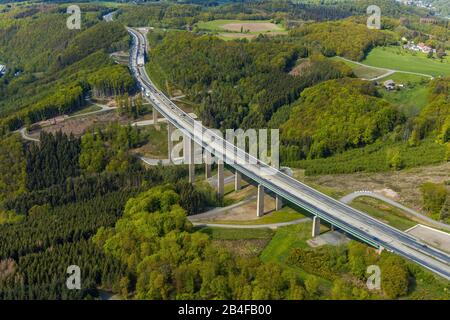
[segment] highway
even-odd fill
[[[200,128],[203,138],[201,138],[198,131],[198,124],[194,126],[195,120],[179,108],[168,98],[154,86],[141,62],[145,53],[147,45],[145,37],[135,29],[127,28],[133,39],[133,45],[130,52],[130,68],[144,92],[146,99],[171,123],[205,149],[221,159],[226,163],[251,179],[285,199],[317,216],[348,234],[378,248],[381,247],[413,261],[443,277],[450,281],[450,256],[444,252],[426,245],[418,239],[377,220],[364,213],[326,195],[300,182],[278,170],[253,157],[222,138],[213,131],[203,126]]]

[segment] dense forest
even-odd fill
[[[417,117],[407,116],[393,104],[388,103],[373,84],[353,79],[333,80],[355,76],[347,65],[325,57],[338,55],[357,60],[364,58],[370,48],[396,43],[403,32],[410,32],[415,20],[397,20],[388,17],[383,21],[385,30],[369,30],[359,17],[337,21],[306,24],[291,30],[288,37],[269,38],[261,35],[250,42],[244,40],[224,41],[210,35],[198,35],[186,32],[150,32],[148,37],[152,48],[150,52],[152,63],[148,67],[149,72],[162,89],[181,90],[195,106],[196,112],[206,125],[217,128],[254,128],[269,127],[281,129],[282,146],[280,152],[282,161],[292,166],[307,168],[307,174],[389,170],[441,162],[448,159],[448,91],[446,78],[437,79],[429,85],[429,103]],[[343,154],[339,161],[309,161]],[[360,149],[358,157],[353,159],[351,154],[343,153],[352,149]],[[435,151],[426,158],[426,148],[431,148]],[[419,40],[425,34],[416,31],[415,35]],[[370,160],[363,159],[365,153],[371,154]],[[406,149],[413,152],[409,157]],[[167,82],[171,85],[160,85]]]
[[[128,201],[123,215],[113,228],[100,228],[94,238],[94,243],[103,247],[107,255],[119,260],[128,267],[129,275],[121,279],[121,296],[127,296],[132,290],[138,299],[306,299],[312,297],[298,277],[294,274],[273,263],[262,263],[257,258],[245,259],[233,257],[230,253],[214,245],[206,234],[194,230],[185,213],[179,204],[181,198],[170,185],[151,189]],[[397,288],[394,280],[392,296],[404,294],[405,286]],[[358,294],[368,297],[370,292],[358,288]],[[336,296],[342,294],[336,291]],[[386,280],[389,284],[393,280]]]
[[[113,10],[108,4],[82,3],[82,30],[70,30],[65,27],[67,5],[51,0],[41,5],[31,3],[0,6],[0,63],[7,65],[7,71],[0,80],[0,299],[98,299],[101,290],[119,294],[124,299],[344,299],[397,298],[406,296],[426,282],[447,290],[433,275],[387,251],[380,255],[364,244],[351,240],[348,245],[313,248],[297,245],[286,254],[286,263],[268,262],[254,253],[250,258],[238,255],[203,229],[193,226],[187,217],[228,203],[207,182],[187,183],[188,169],[184,166],[144,166],[134,152],[150,140],[148,131],[124,123],[123,119],[140,118],[145,111],[143,94],[136,94],[136,84],[127,67],[114,62],[111,53],[126,53],[131,43],[125,25],[155,27],[148,34],[150,48],[148,70],[154,82],[164,91],[182,93],[182,102],[189,105],[205,125],[223,130],[230,128],[279,128],[281,132],[281,161],[289,166],[305,169],[306,174],[321,174],[397,170],[450,160],[450,78],[437,78],[429,82],[427,103],[416,115],[407,116],[393,103],[387,102],[373,82],[358,80],[349,65],[330,58],[337,55],[360,61],[374,47],[397,43],[403,36],[438,47],[450,47],[448,23],[439,20],[432,24],[420,23],[420,17],[427,17],[427,11],[388,0],[232,1],[193,0],[182,3],[119,4],[113,22],[102,21],[102,15]],[[73,113],[86,106],[89,99],[115,100],[120,121],[93,125],[78,135],[41,132],[38,143],[23,141],[15,130],[52,117]],[[251,40],[223,40],[197,27],[196,22],[217,19],[265,20],[280,24],[290,32],[272,37],[260,35]],[[450,219],[448,187],[443,184],[425,183],[420,188],[425,209],[437,219]],[[366,265],[378,264],[383,271],[382,290],[373,292],[366,289]],[[382,30],[368,30],[365,25],[367,4],[378,4],[383,11]],[[82,290],[68,290],[65,285],[68,265],[79,265],[83,271]]]
[[[284,155],[283,159],[290,160],[308,158],[323,158],[346,150],[350,148],[360,147],[374,142],[391,131],[398,125],[404,121],[401,114],[391,105],[385,101],[376,97],[377,92],[374,86],[366,81],[351,79],[343,79],[341,80],[331,80],[307,89],[302,93],[299,101],[293,106],[288,120],[281,126],[282,140],[287,147],[281,151]]]
[[[92,88],[98,96],[122,94],[134,90],[134,81],[126,68],[115,65],[107,53],[128,48],[129,37],[122,24],[115,22],[107,23],[101,21],[101,13],[106,7],[91,5],[82,6],[83,14],[82,30],[70,30],[64,26],[67,16],[64,7],[50,6],[34,6],[24,9],[14,8],[7,12],[1,13],[2,19],[0,25],[0,57],[8,67],[8,71],[0,80],[0,92],[2,96],[0,103],[0,132],[13,131],[23,126],[59,115],[70,113],[86,105],[85,97]],[[17,14],[30,11],[25,16]],[[109,73],[111,77],[104,77]]]
[[[120,292],[122,279],[127,277],[128,272],[125,264],[110,256],[106,256],[102,249],[92,243],[91,238],[100,227],[112,227],[120,216],[128,199],[145,190],[157,185],[170,183],[179,193],[177,200],[188,213],[196,213],[205,206],[215,206],[221,201],[209,186],[201,186],[195,187],[182,180],[187,174],[186,168],[178,166],[162,170],[158,168],[145,169],[132,159],[123,171],[113,170],[109,173],[107,167],[95,172],[90,172],[83,167],[80,155],[89,152],[83,140],[59,133],[55,134],[42,134],[40,144],[24,144],[14,136],[2,141],[2,149],[8,156],[2,158],[2,165],[18,161],[9,171],[2,176],[2,200],[0,204],[0,299],[86,299],[98,297],[98,288]],[[130,140],[129,128],[113,126],[97,134],[102,136],[118,149],[127,150],[137,140]],[[67,267],[74,264],[83,268],[83,288],[79,291],[68,290],[65,285]],[[15,183],[10,185],[6,183],[16,179]]]
[[[327,158],[314,158],[315,153],[305,154],[305,150],[309,151],[312,144],[312,134],[308,133],[302,143],[298,144],[300,140],[295,139],[295,128],[303,128],[304,123],[298,123],[294,117],[287,122],[282,133],[286,138],[282,140],[282,156],[291,166],[305,168],[308,174],[351,173],[360,171],[375,172],[380,171],[397,170],[425,165],[441,163],[450,160],[449,119],[450,109],[448,99],[450,94],[448,78],[439,78],[432,81],[428,87],[428,102],[418,115],[414,117],[407,117],[378,97],[376,91],[366,91],[370,97],[365,96],[381,106],[387,106],[390,113],[397,121],[389,122],[389,117],[376,117],[371,120],[389,124],[375,134],[373,142],[355,149],[333,154]],[[310,110],[334,104],[330,102],[326,104],[327,98],[323,95],[316,96],[321,91],[316,89],[329,87],[333,82],[328,82],[309,89],[304,94],[297,107],[292,109],[292,114],[307,115],[307,109],[301,108],[306,104]],[[341,147],[350,132],[350,128],[356,129],[358,125],[346,127],[346,134],[339,135],[333,138],[332,148],[336,148],[341,142]],[[344,124],[345,122],[333,127],[322,127],[315,131],[329,134],[333,134],[329,130],[333,130]],[[317,121],[327,121],[336,117],[332,113],[329,117],[316,116]],[[326,137],[320,145],[320,150],[326,150]],[[342,95],[348,93],[348,88],[336,88],[331,90],[342,90]],[[359,141],[359,135],[355,135],[353,143]],[[308,92],[315,93],[308,98]],[[358,100],[351,100],[353,105]],[[356,105],[347,107],[351,110]],[[289,135],[293,135],[289,143]],[[305,160],[297,160],[302,156]],[[345,105],[344,101],[336,100]],[[333,122],[327,122],[330,126]],[[347,86],[351,83],[347,81]],[[370,84],[365,84],[370,88]],[[323,92],[328,92],[329,88]],[[353,92],[357,88],[352,88]]]
[[[261,37],[252,42],[224,41],[212,36],[199,36],[185,32],[168,33],[151,52],[153,63],[157,65],[168,80],[187,94],[194,101],[198,103],[198,113],[207,126],[219,128],[259,128],[264,126],[278,108],[295,101],[303,89],[321,81],[342,77],[351,73],[345,65],[313,57],[300,76],[292,76],[288,74],[299,58],[304,58],[308,56],[307,48],[292,42],[280,40],[274,41]]]
[[[450,89],[450,78],[449,77],[436,79],[431,83],[429,90],[428,99],[429,103],[421,112],[414,122],[413,130],[410,139],[410,143],[414,144],[425,137],[431,135],[436,136],[438,141],[444,144],[446,143],[450,146],[450,109],[449,105]],[[450,150],[446,159],[450,159]]]
[[[223,2],[195,0],[179,4],[170,4],[162,2],[156,3],[155,2],[140,6],[140,10],[134,10],[132,6],[121,6],[118,12],[118,20],[133,26],[142,26],[146,25],[167,28],[183,28],[193,25],[199,21],[207,21],[219,19],[264,20],[272,20],[290,25],[296,25],[302,21],[319,21],[343,19],[353,15],[364,16],[369,5],[378,5],[385,16],[398,18],[405,15],[419,17],[428,15],[426,10],[413,7],[403,6],[398,2],[387,0],[363,0],[359,1],[349,0],[327,0],[323,1],[309,0],[294,1],[276,0],[254,1],[229,1]]]
[[[364,24],[355,23],[351,20],[342,20],[334,22],[325,22],[321,23],[307,24],[298,28],[291,30],[291,36],[300,38],[301,43],[307,43],[315,49],[321,52],[326,56],[342,56],[352,60],[362,60],[370,49],[376,46],[392,44],[396,42],[398,36],[390,31],[368,29]]]

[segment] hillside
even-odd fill
[[[375,96],[377,90],[365,81],[345,79],[343,80],[331,80],[307,89],[302,93],[299,101],[293,105],[288,121],[281,126],[283,144],[288,145],[289,153],[297,150],[296,154],[288,154],[290,159],[326,157],[346,150],[351,148],[360,147],[371,143],[390,132],[404,120],[392,105]]]
[[[0,28],[0,56],[8,68],[7,74],[0,79],[0,91],[3,97],[0,102],[0,114],[3,118],[0,122],[1,131],[12,131],[28,124],[73,111],[85,105],[85,94],[94,86],[99,86],[99,81],[87,76],[103,68],[104,73],[108,66],[117,73],[121,80],[115,79],[115,83],[121,83],[121,85],[106,83],[101,84],[109,87],[118,86],[109,93],[118,94],[133,89],[133,82],[126,68],[113,66],[114,62],[107,53],[128,47],[128,36],[122,24],[101,22],[97,14],[98,7],[87,5],[86,20],[83,30],[70,30],[65,27],[65,12],[56,6],[32,7],[19,11],[15,8],[0,15],[8,17]],[[18,13],[29,12],[22,18],[14,18]]]

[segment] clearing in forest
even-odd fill
[[[219,37],[220,37],[226,40],[238,38],[246,38],[250,39],[255,37],[259,34],[263,33],[267,35],[274,35],[285,34],[286,30],[281,25],[273,23],[269,20],[215,20],[211,21],[205,22],[202,21],[197,24],[197,27],[202,30],[214,32],[220,32]]]

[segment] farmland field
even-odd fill
[[[371,50],[371,51],[362,63],[372,66],[409,72],[421,73],[433,76],[446,75],[450,75],[450,57],[444,57],[443,62],[435,58],[427,58],[425,54],[421,53],[412,53],[399,47],[392,46],[388,47],[377,47]]]
[[[284,28],[281,26],[271,22],[268,20],[214,20],[206,22],[200,21],[197,25],[200,29],[212,31],[222,31],[239,32],[258,33],[274,31],[284,31]]]
[[[283,34],[287,32],[281,25],[273,23],[268,20],[215,20],[206,22],[201,21],[196,26],[201,30],[219,33],[219,37],[225,40],[229,40],[239,38],[245,38],[250,39],[255,37],[259,34],[274,35]]]

